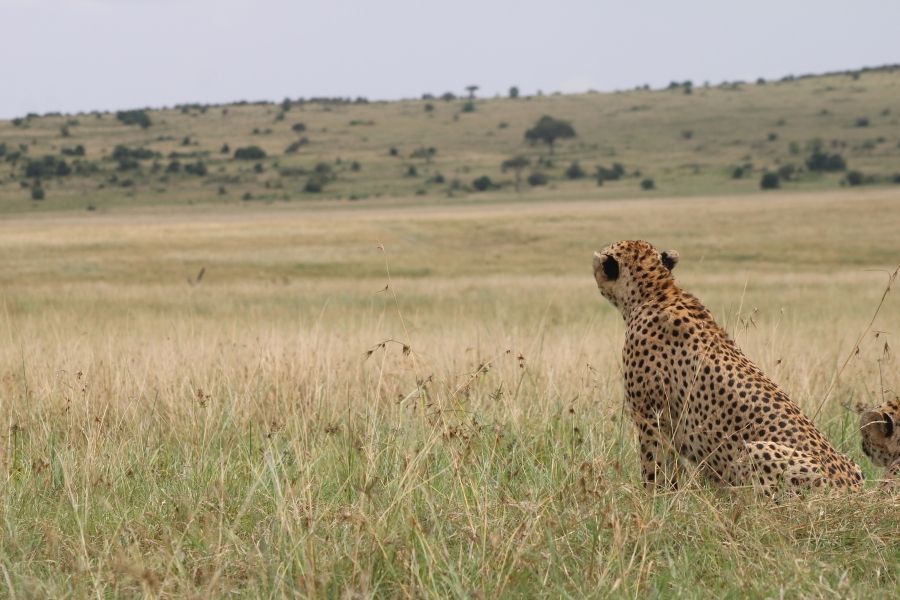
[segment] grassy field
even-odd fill
[[[817,142],[827,152],[842,155],[850,171],[858,171],[866,185],[895,185],[900,166],[900,70],[886,70],[758,84],[694,85],[688,95],[684,88],[475,100],[472,112],[465,112],[465,100],[415,100],[365,103],[301,102],[195,106],[147,111],[151,126],[125,125],[112,113],[36,116],[0,124],[0,212],[43,212],[64,209],[105,211],[124,207],[184,204],[226,205],[310,202],[318,197],[333,202],[433,204],[506,201],[691,196],[701,194],[758,194],[762,173],[792,166],[796,172],[780,185],[787,190],[812,191],[839,188],[848,172],[814,173],[804,166]],[[553,156],[546,147],[525,145],[524,132],[544,114],[571,121],[578,137],[557,143]],[[548,178],[548,185],[513,191],[513,173],[501,171],[502,161],[520,154],[532,161],[522,177],[539,172]],[[625,178],[598,186],[593,174],[598,164],[610,169],[615,162],[624,166]],[[30,161],[65,160],[71,175],[57,176],[54,164],[47,173],[27,172]],[[235,160],[236,149],[256,144],[268,155],[260,160]],[[112,157],[118,145],[147,156],[123,162]],[[480,194],[471,185],[480,176],[488,176],[496,186]],[[577,160],[587,177],[569,180],[565,171]],[[310,179],[322,180],[322,192],[305,192]],[[653,179],[655,191],[641,190],[643,179]],[[185,172],[199,162],[204,166],[201,174]],[[34,188],[44,191],[43,200],[31,200]],[[62,155],[81,146],[85,156]],[[739,166],[744,177],[732,177]]]
[[[221,207],[115,209],[131,201],[106,190],[84,196],[111,210],[50,212],[85,200],[52,191],[34,213],[0,219],[0,413],[4,483],[0,491],[0,589],[6,597],[535,597],[893,597],[900,583],[900,504],[874,490],[878,473],[860,452],[855,407],[900,391],[896,356],[900,309],[895,290],[869,325],[900,256],[900,186],[689,197],[598,199],[594,184],[573,181],[513,203],[510,191],[479,202],[279,203],[229,202]],[[590,272],[591,252],[608,242],[634,236],[681,252],[678,281],[703,299],[742,346],[815,420],[835,445],[861,463],[869,481],[864,492],[847,499],[817,496],[772,502],[690,481],[678,493],[653,495],[642,489],[632,424],[622,412],[622,320],[597,292]],[[584,109],[596,96],[520,100],[515,130],[549,104],[584,127],[591,118],[627,132],[627,124]],[[661,169],[662,154],[681,145],[688,163],[707,126],[698,119],[693,142],[669,139],[656,155],[645,149],[643,168]],[[646,93],[647,117],[703,100],[705,90],[690,96]],[[490,101],[452,127],[512,118]],[[473,161],[496,164],[508,134],[497,130]],[[741,92],[709,90],[737,102],[751,94],[776,94],[788,87],[762,86]],[[5,209],[22,199],[8,182],[0,191]],[[219,118],[167,115],[172,127]],[[419,102],[390,107],[415,119],[422,120]],[[379,142],[357,150],[376,159],[389,136],[382,131]],[[413,145],[412,125],[393,142]],[[168,194],[165,202],[184,202],[192,196]],[[337,110],[316,117],[347,121]],[[211,127],[200,139],[216,146]],[[818,107],[807,106],[810,128]]]

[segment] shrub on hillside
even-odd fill
[[[201,177],[206,176],[208,171],[206,166],[203,161],[198,160],[197,162],[187,164],[185,167],[185,171],[190,174]]]
[[[772,189],[776,189],[780,187],[780,183],[777,173],[767,172],[763,174],[763,175],[760,181],[760,185],[761,189],[765,190]]]
[[[575,137],[576,133],[570,122],[558,119],[545,115],[538,120],[532,128],[525,131],[525,139],[531,143],[540,142],[547,144],[552,155],[555,141],[559,139],[566,139]]]
[[[620,163],[614,163],[611,169],[601,165],[596,166],[595,176],[599,183],[606,181],[613,181],[621,179],[624,175],[625,171],[624,166]]]
[[[486,175],[482,175],[472,181],[472,185],[475,190],[480,191],[485,191],[493,187],[494,185],[491,179]]]
[[[47,155],[40,158],[28,160],[25,166],[25,176],[29,178],[39,179],[53,177],[64,177],[70,175],[72,170],[66,161],[51,155]]]
[[[45,193],[43,188],[38,184],[31,188],[31,196],[32,200],[37,201],[41,201],[45,199]]]
[[[527,183],[531,186],[542,186],[548,184],[548,177],[542,172],[537,171],[532,173],[531,173],[527,179]]]
[[[864,184],[864,178],[862,172],[855,170],[851,170],[846,175],[846,183],[851,186],[858,186]]]
[[[565,172],[567,178],[572,180],[584,178],[587,174],[578,161],[574,161],[568,167]]]
[[[242,147],[235,150],[234,155],[234,159],[239,160],[260,160],[266,158],[266,154],[264,150],[258,146],[252,145],[253,146]]]
[[[845,159],[839,153],[830,154],[817,147],[806,161],[807,168],[811,171],[816,172],[834,172],[843,171],[847,168]]]
[[[324,189],[325,184],[326,182],[324,178],[315,174],[314,176],[308,179],[304,187],[304,191],[308,193],[321,193]]]
[[[147,160],[160,157],[159,153],[150,150],[142,147],[134,148],[130,148],[123,145],[116,145],[113,151],[112,156],[113,159],[119,161],[126,159],[137,160]]]
[[[301,147],[309,143],[308,137],[303,137],[291,143],[285,150],[285,154],[293,154],[299,151]]]
[[[128,110],[126,111],[118,111],[116,114],[116,118],[125,125],[138,125],[145,129],[151,126],[152,122],[148,114],[143,110]]]
[[[797,170],[793,164],[786,164],[779,167],[777,172],[779,179],[783,181],[792,181]]]
[[[651,178],[646,178],[641,181],[641,188],[647,191],[655,189],[655,181]]]
[[[74,147],[63,147],[61,150],[61,154],[68,156],[73,156],[80,157],[85,156],[85,147],[80,144]]]

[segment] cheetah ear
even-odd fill
[[[679,260],[679,253],[674,250],[668,250],[661,253],[661,259],[664,266],[670,271],[674,269]]]

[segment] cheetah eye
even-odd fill
[[[889,414],[885,413],[883,415],[884,421],[883,425],[884,429],[884,433],[885,437],[891,437],[894,432],[894,424],[893,420]]]
[[[619,275],[619,265],[616,259],[611,256],[607,256],[602,265],[604,273],[609,281],[613,281],[617,279]]]

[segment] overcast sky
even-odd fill
[[[423,0],[0,0],[0,118],[47,112],[171,105],[177,103],[290,98],[317,96],[364,96],[374,99],[418,97],[423,93],[461,92],[467,84],[481,85],[483,96],[505,91],[517,84],[523,93],[623,89],[646,83],[659,87],[673,80],[712,81],[751,79],[900,62],[900,2],[893,0],[755,0],[747,3],[724,0],[461,0],[438,2]]]

